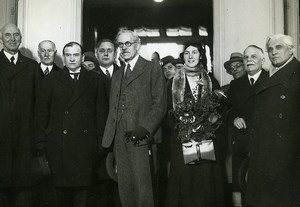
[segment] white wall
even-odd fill
[[[0,0],[0,28],[2,28],[5,24],[10,23],[16,23],[16,15],[15,0]],[[3,48],[1,42],[0,44],[0,51]]]
[[[232,52],[242,52],[249,44],[255,44],[265,50],[265,41],[268,35],[276,33],[284,33],[284,18],[283,11],[284,13],[283,0],[214,0],[213,4],[214,10],[214,69],[216,78],[217,78],[222,86],[228,83],[232,80],[231,76],[227,74],[223,66],[223,63],[228,60]],[[269,61],[266,53],[265,52],[266,63],[263,67],[268,68],[269,66]]]
[[[82,13],[82,0],[19,0],[18,7],[18,25],[21,30],[23,38],[22,41],[22,47],[28,49],[22,51],[26,56],[31,57],[39,61],[37,54],[37,47],[39,42],[46,39],[52,40],[56,45],[58,52],[58,56],[55,62],[62,67],[62,49],[65,44],[71,41],[76,41],[81,43]]]

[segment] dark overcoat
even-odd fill
[[[36,111],[36,142],[45,142],[47,155],[52,173],[54,184],[56,186],[89,186],[93,181],[93,168],[97,157],[98,143],[101,139],[108,110],[104,101],[104,84],[96,73],[82,69],[79,80],[75,83],[73,79],[71,78],[67,69],[63,68],[62,70],[48,75],[44,78],[42,83],[41,92],[38,97]]]
[[[246,193],[246,203],[256,206],[263,207],[281,207],[300,206],[299,198],[300,186],[300,129],[299,125],[300,121],[300,62],[295,58],[278,71],[267,80],[266,80],[261,88],[257,93],[255,109],[254,137],[251,146],[247,192]]]
[[[5,55],[2,50],[0,53],[0,187],[29,186],[33,184],[34,175],[32,169],[33,160],[32,159],[33,133],[34,105],[35,107],[36,94],[40,78],[39,70],[37,62],[24,56],[19,51],[17,63],[13,67]]]
[[[244,160],[244,159],[248,157],[249,147],[249,141],[252,135],[253,123],[253,116],[255,97],[256,91],[270,75],[263,69],[257,80],[253,86],[249,83],[248,74],[238,79],[231,81],[230,86],[228,92],[228,101],[230,106],[232,107],[229,113],[228,120],[229,134],[229,138],[231,143],[232,155],[232,164],[233,186],[234,191],[241,191],[238,180],[239,176],[239,170]],[[244,119],[246,124],[246,129],[237,129],[233,124],[234,119],[238,117]]]

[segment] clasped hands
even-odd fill
[[[141,141],[148,138],[150,134],[146,129],[140,126],[137,126],[135,130],[130,131],[126,132],[125,137],[125,138],[127,142],[131,142],[136,146],[138,146],[140,142]]]

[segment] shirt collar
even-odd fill
[[[81,67],[79,68],[74,71],[69,70],[70,73],[79,73],[81,69]]]
[[[252,76],[248,74],[248,78],[249,82],[251,82],[250,79],[251,78],[255,79],[254,80],[254,84],[256,82],[260,75],[262,71],[262,69],[254,75]]]
[[[12,61],[10,60],[13,55],[15,59],[14,61],[15,65],[18,59],[18,51],[16,54],[12,55],[4,50],[3,49],[5,56],[9,59],[7,60]]]
[[[49,73],[52,69],[53,67],[53,65],[48,65],[50,66],[45,65],[42,63],[41,62],[40,66],[43,71],[45,71],[48,66]]]
[[[133,59],[127,62],[125,62],[125,66],[126,64],[125,69],[129,63],[130,65],[130,67],[131,71],[132,71],[139,57],[138,53]]]
[[[292,55],[284,64],[279,67],[276,67],[272,65],[271,64],[270,69],[269,72],[270,70],[269,75],[271,76],[285,66],[290,62],[291,62],[294,56]]]
[[[108,70],[108,71],[112,77],[114,67],[112,64],[111,66],[107,68],[101,66],[101,65],[99,66],[101,70],[102,70],[104,74],[106,74],[106,70]]]

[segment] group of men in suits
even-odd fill
[[[127,69],[125,74],[125,66],[120,69],[114,64],[117,47],[113,41],[106,39],[100,41],[95,48],[95,53],[100,66],[91,72],[82,67],[83,53],[81,45],[76,42],[70,42],[63,47],[63,57],[65,65],[61,70],[54,63],[56,52],[56,46],[51,40],[42,41],[38,46],[38,54],[41,61],[39,65],[35,60],[24,57],[18,50],[22,37],[19,29],[14,24],[7,24],[1,30],[1,42],[4,48],[0,54],[0,72],[1,76],[0,87],[1,102],[0,113],[1,154],[0,159],[0,198],[1,206],[9,207],[30,206],[70,206],[83,207],[88,205],[88,190],[95,180],[95,165],[110,149],[114,149],[118,168],[119,189],[122,206],[154,206],[154,198],[152,184],[153,177],[150,170],[153,166],[148,155],[148,146],[152,147],[155,154],[155,143],[161,139],[159,127],[165,113],[165,83],[163,74],[158,64],[147,61],[138,55],[140,40],[136,34],[129,30],[120,31],[117,37],[117,41],[121,51],[121,57]],[[44,203],[39,203],[36,190],[36,183],[40,181],[32,169],[33,156],[37,155],[47,157],[51,171],[51,183],[55,189],[53,198],[56,202]],[[113,88],[111,92],[111,79]]]
[[[246,72],[244,76],[237,78],[231,82],[228,91],[228,102],[231,107],[228,116],[229,137],[231,142],[233,191],[236,198],[240,197],[243,206],[251,207],[260,206],[264,207],[273,206],[296,206],[300,205],[298,196],[300,184],[298,176],[299,172],[299,144],[300,132],[297,126],[300,116],[299,90],[300,85],[299,78],[299,62],[294,56],[295,49],[290,36],[278,34],[268,37],[266,44],[268,55],[272,65],[269,71],[261,68],[265,60],[263,50],[259,47],[255,45],[250,45],[245,49],[243,54],[238,58],[236,53],[234,53],[236,57],[225,62],[224,67],[233,71],[237,71],[244,68]],[[240,176],[244,175],[241,167],[245,167],[245,159],[249,159],[248,178]],[[247,187],[243,186],[245,179],[247,180]]]
[[[50,40],[42,41],[37,48],[41,64],[24,56],[19,52],[22,36],[19,29],[14,24],[7,24],[1,29],[0,38],[3,47],[0,56],[0,206],[33,207],[38,205],[34,188],[39,179],[33,168],[33,157],[36,153],[47,157],[51,170],[51,177],[55,192],[56,205],[83,207],[88,205],[88,191],[95,179],[95,163],[113,149],[116,158],[119,194],[122,206],[155,206],[155,191],[153,185],[155,178],[155,169],[156,144],[161,142],[161,124],[166,112],[166,89],[164,75],[159,65],[144,59],[137,53],[142,43],[134,31],[122,30],[117,34],[116,43],[108,39],[100,40],[94,50],[100,66],[91,72],[82,67],[83,53],[81,45],[76,42],[67,43],[63,49],[64,68],[60,69],[54,63],[56,52],[56,45]],[[264,61],[263,50],[255,45],[249,45],[240,58],[233,58],[223,65],[233,72],[243,67],[247,74],[237,78],[231,82],[228,92],[228,99],[232,108],[229,114],[229,123],[232,127],[232,141],[233,165],[238,168],[233,170],[234,182],[241,162],[246,156],[250,158],[247,188],[245,195],[244,205],[249,207],[260,206],[264,207],[275,206],[300,206],[299,194],[300,190],[300,160],[299,141],[300,133],[298,125],[300,117],[300,82],[299,62],[294,56],[295,49],[290,37],[285,35],[274,35],[267,38],[266,47],[272,66],[268,73],[262,67]],[[115,63],[117,45],[120,49],[120,56],[123,62],[119,70]]]

